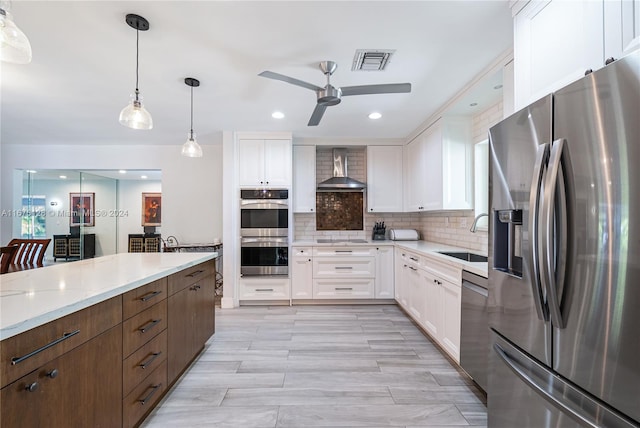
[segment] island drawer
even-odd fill
[[[358,256],[375,256],[375,247],[357,246],[352,247],[340,246],[322,246],[320,247],[313,247],[313,253],[314,257],[317,256],[343,257]]]
[[[123,322],[123,356],[127,357],[151,339],[167,328],[167,300],[165,299],[135,316]]]
[[[167,332],[165,330],[140,348],[124,360],[123,365],[123,390],[125,396],[142,381],[151,374],[154,369],[167,359]]]
[[[313,297],[316,299],[369,299],[374,298],[374,278],[364,278],[362,279],[315,279],[313,283]]]
[[[15,336],[3,340],[0,349],[0,377],[3,387],[46,363],[75,348],[112,327],[121,323],[122,319],[122,300],[121,295],[37,327]]]
[[[136,314],[152,306],[161,300],[166,299],[167,295],[167,279],[166,277],[129,291],[123,295],[123,319],[127,319]]]
[[[168,294],[172,295],[188,286],[193,284],[210,275],[215,273],[215,262],[211,260],[183,270],[168,277]]]
[[[313,257],[313,278],[375,278],[375,257],[347,257],[343,258],[331,257]]]
[[[163,395],[167,387],[167,361],[165,360],[141,383],[130,393],[124,398],[122,403],[123,417],[123,427],[127,428],[136,426],[144,416],[152,410]]]

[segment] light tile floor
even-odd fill
[[[333,306],[252,306],[235,309],[216,309],[216,333],[197,360],[143,423],[142,428],[175,427],[228,427],[232,428],[293,427],[399,427],[486,426],[486,401],[471,380],[448,361],[439,350],[398,307],[391,305],[337,305]]]

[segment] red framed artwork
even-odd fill
[[[142,226],[161,226],[161,193],[142,193]]]
[[[91,227],[95,226],[95,193],[70,193],[70,226],[84,226]]]

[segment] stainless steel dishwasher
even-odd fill
[[[488,313],[487,309],[488,291],[488,279],[463,270],[462,275],[461,320],[461,330],[460,363],[463,368],[485,392],[487,391],[488,375],[489,341]]]

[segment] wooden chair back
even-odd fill
[[[13,239],[9,242],[9,246],[17,246],[18,248],[13,257],[9,269],[14,270],[21,270],[34,268],[43,266],[43,263],[45,252],[51,240],[52,239]]]
[[[17,250],[18,250],[19,246],[9,246],[5,247],[0,247],[0,275],[8,272],[11,263],[14,255]]]

